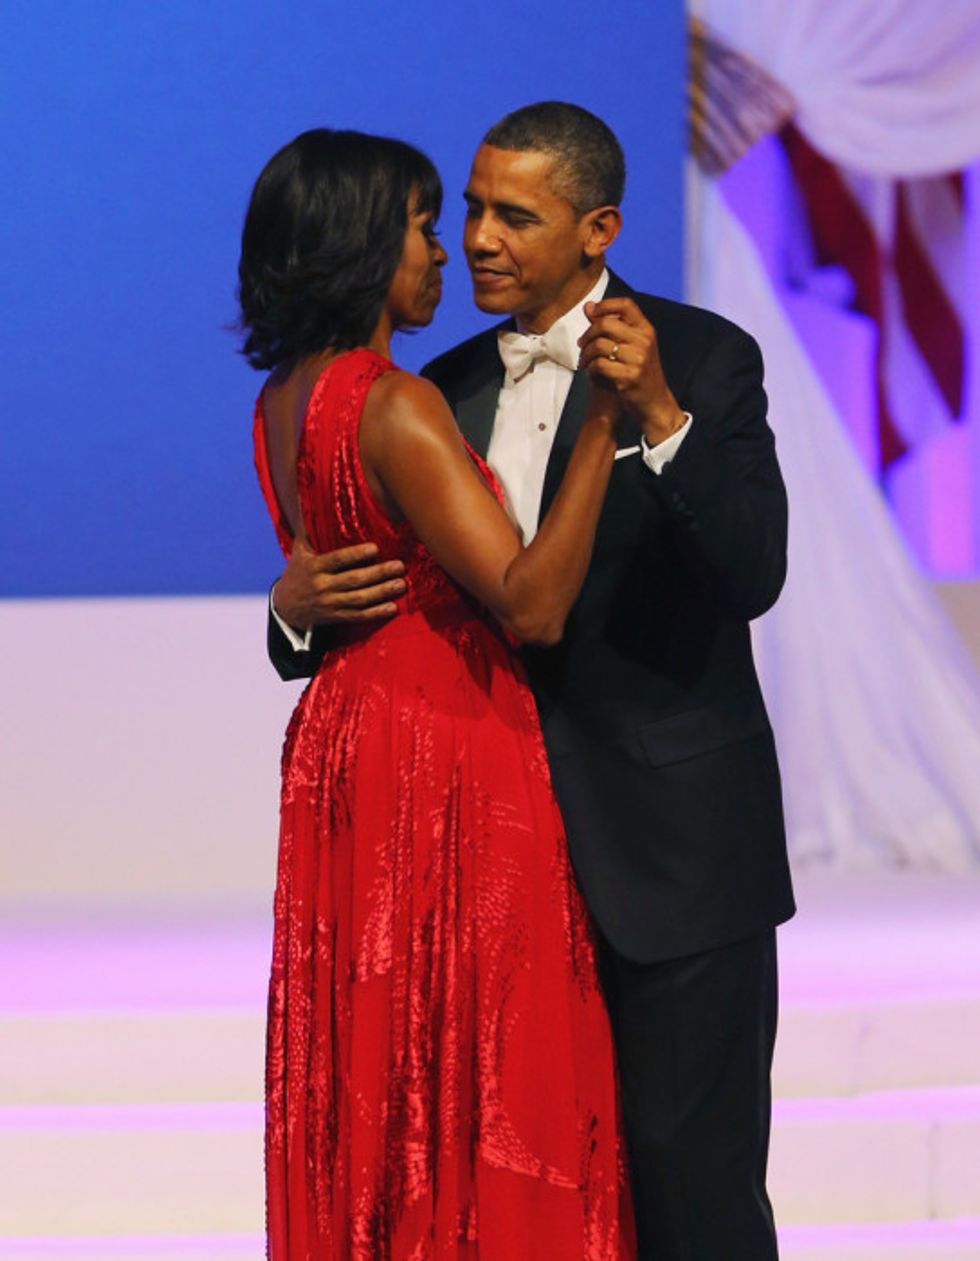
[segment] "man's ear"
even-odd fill
[[[584,233],[583,254],[591,260],[600,256],[614,243],[622,225],[622,216],[618,207],[610,205],[595,208],[585,214],[582,221]]]

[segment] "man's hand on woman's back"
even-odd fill
[[[326,553],[315,553],[304,540],[297,540],[284,572],[275,584],[272,595],[274,609],[285,622],[299,630],[326,624],[362,623],[389,618],[397,612],[394,600],[405,592],[404,565],[399,561],[377,562],[377,545],[367,543]]]

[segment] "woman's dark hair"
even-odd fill
[[[442,186],[436,168],[423,153],[402,141],[355,132],[320,128],[299,135],[270,159],[256,181],[244,222],[239,270],[240,326],[248,333],[241,351],[255,368],[269,369],[330,347],[344,350],[365,343],[373,332],[402,254],[409,212],[440,213]],[[408,206],[411,189],[417,188],[417,203]]]

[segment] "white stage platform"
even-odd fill
[[[264,600],[234,599],[0,603],[0,738],[6,790],[0,797],[0,1258],[257,1259],[263,1254],[261,1091],[279,747],[297,687],[279,684],[263,661]],[[798,879],[800,916],[780,934],[783,995],[771,1180],[786,1261],[980,1261],[980,881],[910,875]]]
[[[270,929],[266,916],[167,918],[117,914],[99,919],[36,916],[2,932],[0,947],[5,963],[0,1001],[0,1156],[0,1255],[9,1258],[260,1258],[262,1254],[261,1095],[265,986]],[[811,877],[799,881],[801,915],[781,932],[782,1016],[778,1053],[771,1182],[786,1261],[978,1261],[980,1244],[980,882],[909,876],[846,881]]]

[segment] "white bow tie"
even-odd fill
[[[498,349],[507,374],[515,381],[520,380],[538,359],[548,359],[574,372],[578,368],[579,348],[570,336],[570,332],[559,323],[555,325],[544,334],[525,334],[515,331],[498,333]]]

